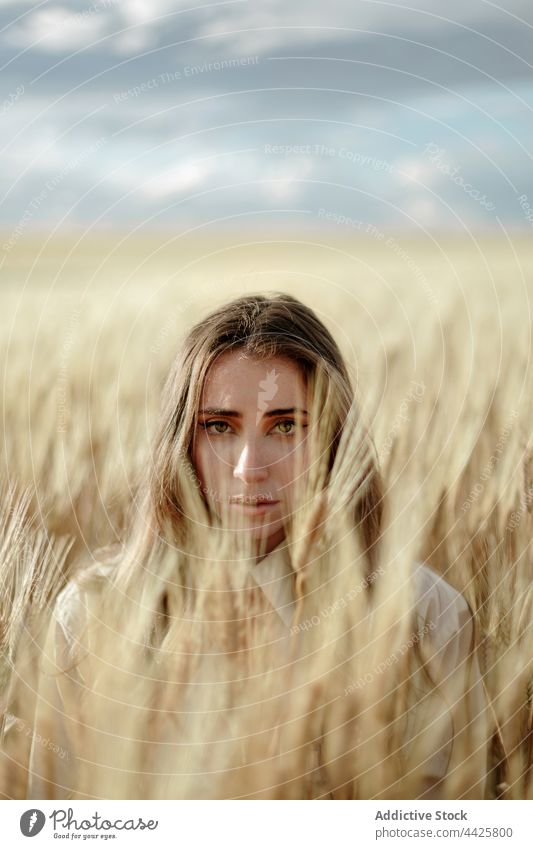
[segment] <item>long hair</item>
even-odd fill
[[[212,365],[222,353],[238,350],[256,358],[285,357],[296,363],[311,394],[311,405],[320,421],[319,433],[320,473],[315,485],[335,496],[335,504],[346,506],[347,523],[356,536],[369,595],[373,592],[383,514],[383,487],[374,443],[360,410],[347,366],[334,338],[312,309],[293,296],[282,292],[252,294],[237,298],[214,310],[188,331],[172,363],[162,389],[159,418],[148,461],[137,487],[138,496],[132,500],[123,543],[98,550],[93,557],[113,566],[113,573],[127,594],[142,585],[145,570],[158,573],[163,591],[155,604],[162,629],[166,628],[169,614],[183,606],[191,578],[186,558],[179,559],[185,553],[197,527],[205,528],[212,520],[192,459],[192,447],[203,385]],[[170,547],[173,557],[178,556],[178,576],[171,560],[168,573],[178,578],[175,590],[182,599],[170,603],[163,564]],[[293,561],[295,597],[300,607],[303,602],[305,571]]]
[[[285,357],[297,363],[306,383],[320,371],[325,372],[329,384],[328,407],[331,411],[333,436],[328,461],[328,473],[332,471],[344,426],[357,417],[366,445],[373,445],[368,429],[362,423],[348,369],[340,351],[330,332],[311,309],[292,295],[276,293],[270,295],[257,294],[240,297],[213,311],[189,330],[171,366],[162,391],[160,415],[149,464],[140,489],[146,494],[141,517],[136,509],[135,522],[144,519],[143,542],[138,553],[146,552],[153,546],[155,536],[180,543],[185,532],[184,487],[197,480],[190,455],[203,385],[210,368],[222,353],[238,349],[255,358]],[[382,516],[382,483],[374,450],[365,472],[365,490],[354,506],[354,523],[360,530],[365,550],[371,562],[379,538]]]
[[[153,688],[148,705],[155,723],[168,714],[175,722],[189,715],[188,702],[176,704],[189,692],[184,683],[202,681],[195,673],[197,662],[209,678],[210,663],[228,663],[216,704],[232,704],[231,682],[240,680],[231,663],[244,664],[246,682],[269,682],[270,678],[250,673],[249,667],[261,671],[264,651],[268,668],[270,646],[276,646],[268,626],[261,633],[261,647],[256,647],[253,628],[246,629],[263,611],[262,593],[236,595],[235,609],[231,593],[220,593],[217,568],[214,585],[200,581],[201,593],[188,593],[203,565],[187,547],[197,524],[203,529],[210,524],[208,503],[199,488],[192,452],[203,388],[211,367],[221,355],[234,350],[254,358],[284,357],[297,364],[308,391],[308,404],[318,441],[320,471],[313,482],[321,493],[334,494],[327,515],[342,507],[341,523],[332,526],[355,535],[356,546],[336,549],[338,538],[325,558],[329,572],[302,567],[296,556],[292,562],[297,609],[293,620],[299,622],[303,606],[309,604],[308,612],[326,602],[355,597],[356,609],[341,605],[338,617],[324,614],[324,636],[317,627],[308,633],[307,652],[319,673],[338,690],[365,661],[367,654],[356,654],[365,643],[367,605],[360,587],[372,598],[374,578],[382,555],[379,546],[383,520],[383,486],[373,441],[358,404],[348,368],[331,333],[307,305],[285,293],[247,295],[228,302],[194,325],[186,334],[163,385],[159,420],[123,544],[113,557],[100,556],[114,570],[119,593],[109,593],[113,639],[106,628],[107,613],[99,610],[97,620],[102,623],[102,657],[107,658],[107,647],[118,655],[105,665],[108,672],[130,664],[132,682],[141,680],[135,654],[125,650],[140,644],[161,668],[148,667]],[[343,722],[326,710],[325,727],[339,730],[343,747],[346,743]],[[169,695],[177,681],[180,695],[161,697],[160,684],[170,675]],[[357,694],[341,701],[339,711],[350,711]],[[298,672],[307,680],[307,668],[304,662]],[[391,698],[395,712],[400,710],[399,700]],[[255,648],[250,654],[239,651],[243,646]],[[208,642],[201,642],[205,622]],[[125,602],[137,598],[138,608]],[[283,687],[296,686],[283,678]],[[291,666],[282,664],[279,675]],[[359,558],[353,567],[352,552]],[[201,607],[193,609],[199,597]],[[209,550],[206,562],[210,572]]]

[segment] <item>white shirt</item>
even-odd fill
[[[472,781],[466,781],[469,798],[484,798],[489,754],[488,711],[484,685],[474,642],[473,618],[465,598],[426,563],[416,563],[413,572],[415,595],[415,634],[427,634],[429,641],[425,654],[432,679],[438,683],[438,689],[433,688],[415,664],[415,686],[411,687],[411,700],[405,717],[406,757],[410,763],[417,758],[417,745],[421,752],[430,748],[433,752],[429,759],[421,754],[420,775],[421,799],[442,799],[442,783],[446,776],[459,780],[462,795],[465,787],[460,778],[468,771]],[[293,623],[295,608],[292,585],[293,577],[286,546],[282,543],[251,569],[252,574],[286,627],[296,631],[299,623]],[[465,759],[465,746],[470,751]],[[455,793],[449,798],[458,798]]]
[[[447,776],[460,778],[468,771],[467,791],[461,783],[460,798],[484,798],[488,737],[485,693],[473,641],[473,625],[470,610],[463,596],[426,564],[419,563],[414,568],[417,625],[434,622],[428,666],[440,688],[429,687],[422,675],[417,676],[417,688],[411,688],[412,701],[405,716],[406,757],[410,768],[418,770],[420,792],[415,798],[441,798],[442,780]],[[69,714],[75,709],[77,684],[87,685],[82,673],[70,664],[67,681],[56,674],[72,660],[72,648],[85,620],[87,597],[75,582],[71,582],[59,595],[44,650],[34,732],[54,741],[68,756],[52,756],[42,744],[33,742],[30,759],[27,798],[72,798],[74,741],[68,737]],[[279,618],[282,633],[288,636],[294,628],[295,602],[293,592],[293,574],[286,545],[281,544],[250,569],[253,579],[262,590]],[[325,753],[317,745],[314,767],[323,766],[324,783],[318,781],[313,797],[343,798],[327,790],[328,785],[337,786],[332,769],[336,759],[332,756],[328,765],[327,744]],[[89,571],[107,581],[110,567],[95,564]],[[425,752],[429,746],[433,754],[419,763],[417,759],[417,744]],[[387,798],[401,798],[401,784],[396,792],[388,790]],[[473,749],[465,760],[464,741]],[[467,734],[473,728],[474,746]]]

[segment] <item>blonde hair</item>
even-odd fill
[[[327,394],[324,403],[328,411],[331,437],[329,441],[326,475],[326,487],[338,456],[342,439],[343,466],[352,466],[343,471],[344,488],[349,487],[350,514],[367,562],[367,574],[371,575],[375,568],[383,514],[382,482],[372,439],[359,411],[347,366],[334,338],[310,307],[289,294],[276,292],[271,294],[251,294],[237,298],[214,310],[188,331],[171,366],[162,390],[160,414],[145,473],[138,486],[140,497],[132,505],[125,542],[110,560],[119,566],[123,578],[143,569],[162,543],[180,547],[187,544],[188,512],[184,504],[191,504],[191,491],[198,493],[198,482],[191,455],[192,444],[203,385],[211,366],[220,355],[229,351],[239,350],[256,358],[285,357],[297,363],[306,384],[316,385],[316,376],[321,373]],[[353,465],[358,455],[363,459],[356,473]],[[362,451],[352,444],[355,439],[365,444]],[[96,552],[97,557],[112,551],[110,547]],[[205,519],[209,522],[209,512],[206,504]]]

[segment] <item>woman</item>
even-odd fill
[[[37,736],[53,739],[68,755],[60,761],[34,742],[29,769],[28,798],[112,795],[107,776],[123,769],[138,740],[151,740],[138,771],[146,777],[118,795],[221,796],[397,797],[438,798],[445,792],[481,799],[485,790],[486,749],[485,702],[474,646],[473,622],[466,600],[426,565],[386,571],[390,554],[383,539],[383,491],[373,443],[360,415],[347,367],[331,334],[310,308],[288,294],[242,296],[213,312],[189,331],[164,385],[160,421],[127,542],[116,555],[83,571],[59,596],[45,647],[36,717]],[[142,716],[156,714],[157,730],[110,721],[96,731],[111,745],[124,736],[125,742],[101,772],[87,771],[93,744],[80,753],[82,735],[95,731],[94,716],[108,717],[140,678],[136,659],[141,644],[155,664],[144,678],[169,681],[180,664],[168,696],[140,694],[135,704]],[[197,733],[217,755],[208,768],[198,761],[196,742],[186,756],[174,747],[195,740]],[[190,767],[185,779],[155,786],[145,775],[171,775],[180,758]],[[229,738],[250,744],[241,760],[222,746]],[[192,726],[182,719],[200,714],[214,720],[211,737],[203,721]],[[249,682],[254,681],[253,703],[263,707],[268,719],[250,714]],[[268,764],[269,780],[254,767]],[[205,785],[205,774],[223,776]],[[116,669],[127,677],[117,685]],[[399,597],[392,604],[393,580]],[[160,674],[168,656],[173,662]]]

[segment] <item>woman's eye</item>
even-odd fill
[[[221,435],[233,432],[232,431],[229,423],[222,420],[213,420],[211,421],[199,423],[204,430],[213,434]],[[277,422],[273,427],[273,431],[283,435],[291,436],[294,435],[298,426],[297,422],[293,419],[288,419]],[[300,425],[300,427],[306,427],[306,425]]]
[[[278,422],[275,426],[280,428],[279,432],[285,435],[291,435],[295,432],[296,424],[295,420],[289,419]]]
[[[218,434],[222,434],[227,432],[226,428],[229,428],[229,424],[227,422],[215,420],[215,421],[206,422],[202,423],[202,427],[209,432],[213,432]]]

